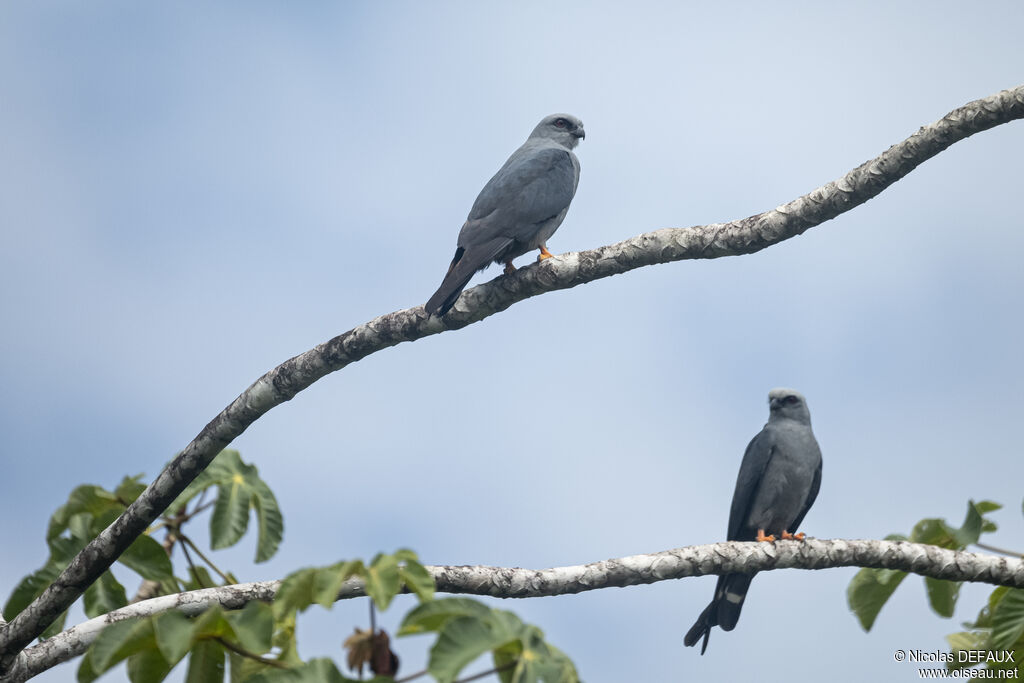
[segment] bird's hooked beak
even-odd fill
[[[586,137],[584,128],[581,124],[576,130],[572,131],[571,135],[572,135],[578,139],[584,139]]]

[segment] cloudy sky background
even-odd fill
[[[261,3],[190,7],[131,2],[0,4],[0,316],[1,594],[43,562],[46,519],[83,482],[112,486],[126,473],[150,478],[253,379],[282,361],[379,314],[424,303],[441,280],[465,215],[481,187],[544,114],[566,110],[585,121],[580,188],[565,223],[549,244],[555,253],[592,248],[651,230],[732,220],[775,207],[841,175],[959,105],[1024,82],[1024,5],[1013,0],[971,6],[950,2],[872,4],[870,8],[823,3]],[[1020,416],[1024,409],[1022,343],[1024,123],[1015,122],[958,143],[861,208],[757,255],[655,267],[526,301],[480,324],[381,352],[323,380],[259,421],[233,444],[273,487],[285,514],[286,538],[276,559],[254,567],[252,538],[219,557],[244,580],[275,579],[296,568],[412,546],[428,563],[550,567],[722,540],[742,450],[765,421],[769,388],[789,385],[806,393],[824,458],[823,489],[803,528],[822,538],[879,538],[931,515],[961,522],[968,498],[999,500],[997,544],[1022,550]],[[867,635],[846,608],[845,589],[855,569],[774,572],[757,577],[736,631],[713,633],[706,657],[682,646],[682,636],[711,597],[713,577],[501,605],[543,628],[590,682],[730,677],[748,680],[915,680],[914,667],[891,660],[895,649],[945,649],[943,637],[975,614],[989,588],[967,587],[954,620],[929,612],[920,578],[908,578]],[[341,656],[339,642],[366,617],[361,600],[300,622],[302,656]],[[425,639],[398,641],[405,674],[423,665]],[[63,665],[37,680],[73,681],[75,665]],[[412,601],[400,601],[383,619],[390,628]]]

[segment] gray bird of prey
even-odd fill
[[[546,243],[564,219],[578,185],[580,164],[573,150],[586,135],[581,120],[567,114],[553,114],[541,120],[523,145],[516,150],[480,192],[458,236],[456,253],[440,286],[425,305],[427,314],[444,315],[453,305],[474,274],[492,263],[505,263],[505,274],[515,271],[512,260],[534,249],[540,249],[539,261],[550,257]]]
[[[799,392],[790,389],[776,388],[769,393],[770,416],[767,424],[748,444],[740,467],[729,516],[727,540],[775,542],[775,538],[803,540],[804,534],[793,534],[812,505],[819,491],[822,469],[821,453],[811,428],[810,415],[805,399]],[[703,637],[701,655],[706,651],[711,628],[716,625],[729,632],[736,626],[753,574],[724,574],[719,577],[713,599],[684,637],[684,645],[693,646]]]

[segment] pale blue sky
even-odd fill
[[[555,3],[224,3],[203,8],[128,2],[0,4],[0,316],[0,460],[3,464],[0,593],[43,562],[46,518],[79,482],[113,485],[124,473],[155,472],[251,381],[278,363],[379,314],[425,302],[445,273],[459,227],[480,188],[543,115],[566,110],[585,121],[580,188],[565,223],[548,245],[556,253],[599,246],[646,231],[736,219],[777,206],[841,175],[959,105],[1024,81],[1024,4],[988,3]],[[273,579],[299,567],[409,546],[428,563],[557,566],[721,540],[743,448],[766,420],[768,389],[790,385],[806,393],[824,459],[823,489],[804,529],[815,537],[878,538],[932,515],[960,522],[968,498],[1002,501],[994,543],[1022,549],[1020,415],[1024,408],[1022,343],[1024,124],[1016,122],[961,142],[854,212],[754,256],[658,266],[523,302],[481,324],[382,352],[331,376],[260,420],[234,444],[274,488],[285,514],[286,536],[277,559],[252,568],[252,543],[224,555],[243,580]],[[575,661],[587,682],[708,680],[915,680],[911,665],[892,662],[895,648],[932,650],[975,613],[986,588],[967,589],[955,618],[943,621],[927,610],[920,579],[908,579],[867,636],[846,609],[845,589],[854,569],[774,572],[756,578],[737,630],[714,633],[706,657],[682,646],[682,636],[712,595],[711,577],[503,605],[542,627]],[[341,656],[338,644],[366,615],[362,600],[300,624],[304,656]],[[407,674],[423,660],[424,644],[398,641]],[[37,680],[72,681],[74,666],[63,666]]]

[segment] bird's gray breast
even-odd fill
[[[459,239],[460,246],[468,247],[502,237],[515,243],[511,247],[517,256],[544,244],[564,219],[577,187],[579,175],[579,161],[571,151],[557,143],[528,143],[514,153],[482,190],[473,206]]]
[[[821,464],[820,450],[811,430],[808,426],[793,424],[776,425],[775,445],[771,458],[759,483],[750,511],[748,522],[752,529],[763,528],[768,533],[778,533],[784,530],[793,532],[792,524],[804,509],[813,486],[815,475]]]

